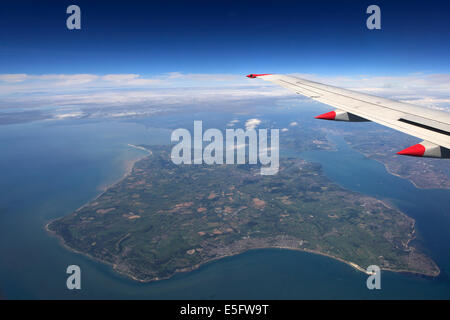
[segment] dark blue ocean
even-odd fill
[[[394,298],[407,299],[450,298],[450,190],[418,190],[408,181],[388,174],[383,165],[367,158],[349,148],[341,137],[330,137],[337,145],[339,151],[318,151],[301,154],[305,159],[321,163],[326,175],[341,186],[386,200],[417,220],[419,235],[417,243],[436,261],[442,271],[441,277],[434,279],[382,271],[382,290],[374,291],[366,289],[366,275],[340,262],[314,254],[284,250],[258,250],[210,263],[193,272],[177,275],[171,279],[149,284],[141,284],[116,274],[109,267],[63,248],[55,237],[48,236],[43,227],[49,220],[68,214],[99,194],[104,187],[119,179],[124,173],[129,162],[146,154],[127,144],[165,144],[169,142],[170,130],[157,129],[135,123],[122,121],[100,121],[64,120],[0,126],[0,297],[9,299],[136,298],[162,299],[173,298],[182,299],[339,299]],[[82,289],[78,291],[66,290],[66,267],[73,264],[80,265],[82,272]]]

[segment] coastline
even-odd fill
[[[138,146],[131,144],[127,144],[127,146],[143,151],[147,151],[148,155],[144,155],[135,159],[127,161],[125,167],[125,173],[117,180],[111,183],[101,187],[101,190],[103,190],[102,194],[110,188],[115,185],[119,183],[123,180],[129,175],[131,174],[134,167],[135,163],[151,155],[152,155],[152,151],[143,147]],[[101,194],[95,198],[96,200]]]
[[[152,155],[152,151],[132,144],[126,144],[129,146],[140,150],[144,150],[148,152],[149,153],[148,155],[144,155],[135,159],[127,161],[125,165],[125,171],[123,175],[115,181],[111,183],[105,185],[100,188],[101,192],[93,198],[85,203],[74,211],[74,212],[78,212],[90,203],[96,200],[112,187],[122,181],[131,174],[135,164],[139,161],[143,159]],[[61,217],[53,219],[48,223],[50,223],[57,220],[61,218]]]
[[[388,164],[376,159],[373,159],[376,161],[384,165],[385,168],[388,173],[392,175],[408,181],[412,184],[415,188],[423,190],[434,190],[432,189],[439,190],[446,190],[450,189],[450,188],[428,188],[422,187],[416,184],[416,182],[409,178],[401,175],[394,172],[390,169]]]
[[[443,187],[439,188],[435,187],[424,187],[417,185],[417,183],[409,177],[403,176],[399,174],[392,171],[389,166],[389,163],[381,161],[382,160],[372,157],[372,155],[359,150],[354,147],[351,143],[346,140],[344,135],[344,139],[348,146],[353,150],[361,154],[365,157],[369,159],[373,160],[381,164],[385,167],[386,172],[401,179],[409,181],[416,188],[422,190],[449,190],[450,188],[450,187]]]
[[[326,253],[315,250],[304,248],[298,248],[283,246],[264,246],[249,248],[235,253],[212,258],[201,262],[190,267],[176,270],[170,275],[166,277],[155,277],[151,279],[141,279],[135,276],[134,274],[125,272],[117,268],[117,264],[112,263],[93,256],[87,253],[79,251],[69,246],[61,236],[48,228],[49,224],[53,221],[49,221],[45,226],[45,230],[52,236],[58,238],[60,244],[66,249],[77,254],[83,255],[94,261],[102,263],[111,267],[116,273],[120,275],[141,283],[149,283],[163,280],[167,280],[180,273],[188,273],[198,269],[207,264],[226,258],[235,256],[256,250],[273,249],[287,250],[303,252],[324,256],[345,264],[357,271],[368,275],[372,275],[367,270],[355,263]],[[401,269],[381,268],[382,271],[415,275],[424,277],[435,278],[439,276],[441,272],[440,268],[436,265],[438,272],[434,274],[430,274]]]
[[[100,197],[112,187],[122,181],[126,178],[131,174],[135,164],[139,161],[143,159],[152,155],[152,151],[143,147],[137,146],[133,144],[126,144],[130,147],[145,151],[149,154],[147,154],[126,162],[124,174],[120,178],[113,182],[101,188],[101,192],[90,200],[85,203],[74,211],[75,212],[79,211],[86,206]],[[122,273],[115,269],[114,264],[100,259],[90,255],[87,253],[79,251],[69,246],[63,238],[54,231],[49,229],[49,225],[54,222],[62,218],[61,217],[49,220],[44,226],[44,229],[49,235],[57,238],[59,243],[67,250],[75,253],[83,255],[95,261],[111,266],[116,272],[129,277],[139,282],[139,280],[131,275],[126,274]]]

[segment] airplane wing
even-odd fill
[[[248,74],[248,78],[258,78],[269,81],[325,104],[332,106],[335,110],[316,117],[319,119],[354,122],[359,121],[372,121],[419,138],[425,141],[398,152],[398,154],[414,156],[441,158],[450,158],[450,113],[370,95],[298,78],[279,74]]]

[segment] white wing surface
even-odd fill
[[[450,158],[450,113],[436,110],[366,94],[361,93],[290,76],[278,74],[249,74],[248,78],[258,78],[269,81],[325,104],[332,106],[335,110],[319,116],[315,118],[321,119],[343,121],[372,121],[419,138],[425,141],[401,151],[397,154],[441,158]]]

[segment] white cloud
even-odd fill
[[[243,95],[253,95],[257,92],[256,88],[267,86],[266,94],[286,95],[286,91],[281,88],[276,88],[267,83],[263,83],[259,81],[248,82],[248,79],[241,75],[211,74],[185,74],[177,72],[152,76],[145,76],[137,74],[108,74],[104,75],[88,74],[44,74],[40,75],[24,74],[0,74],[0,97],[8,95],[32,94],[37,93],[41,96],[44,92],[47,96],[58,94],[78,94],[88,90],[90,94],[111,90],[122,89],[151,90],[165,88],[182,88],[194,90],[201,88],[205,89],[209,88],[213,91],[217,91],[217,87],[226,88],[231,90],[230,94],[236,94],[231,89],[235,88],[249,87],[249,90],[243,91],[241,89]],[[255,88],[252,93],[250,88]],[[265,94],[260,90],[260,94]],[[206,90],[204,93],[209,94]]]
[[[130,112],[125,112],[113,113],[109,115],[112,117],[122,117],[135,116],[140,115],[140,113],[132,111]]]
[[[253,129],[255,129],[261,122],[261,120],[260,119],[252,118],[254,119],[250,119],[246,121],[245,126],[246,130]]]
[[[25,74],[0,74],[0,81],[6,82],[10,82],[12,83],[24,81],[27,77],[27,75]]]
[[[134,80],[140,77],[138,74],[107,74],[109,75],[101,76],[102,80],[116,82],[123,82],[131,80]]]
[[[114,112],[117,116],[147,113],[138,108],[149,107],[163,109],[200,105],[219,105],[237,106],[240,102],[258,99],[307,99],[308,103],[312,101],[271,83],[255,79],[248,79],[244,75],[234,74],[187,74],[179,72],[148,76],[137,74],[108,74],[104,75],[88,74],[44,74],[40,75],[24,74],[0,74],[0,108],[6,109],[23,108],[27,109],[36,108],[77,108],[83,112],[87,108],[103,109],[110,108],[124,108]],[[400,76],[371,76],[363,75],[357,76],[335,77],[306,74],[298,74],[299,77],[416,104],[441,109],[450,109],[450,74],[428,74],[416,73]],[[260,123],[249,123],[255,127]],[[235,122],[231,121],[228,126],[233,126]],[[73,112],[66,111],[60,114]]]
[[[126,86],[149,86],[167,83],[162,79],[156,79],[144,78],[137,74],[107,74],[109,75],[101,76],[101,80],[114,83],[119,85]]]
[[[54,115],[54,118],[59,119],[74,118],[78,118],[84,115],[84,113],[82,112],[73,112],[69,113],[58,113]]]
[[[298,122],[292,122],[288,125],[291,126],[297,126],[298,124]]]
[[[167,78],[170,79],[177,79],[192,80],[209,81],[218,82],[231,81],[235,82],[238,81],[242,82],[246,81],[246,80],[243,75],[231,74],[186,74],[178,72],[170,72],[172,73],[167,73]]]
[[[238,124],[239,120],[235,119],[233,120],[232,120],[228,123],[227,124],[228,127],[233,127],[237,122]]]

